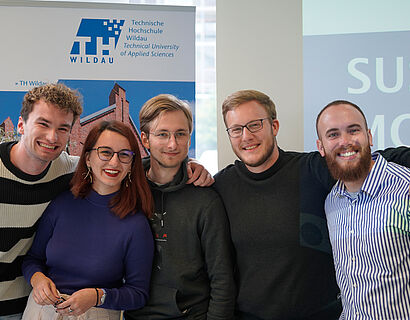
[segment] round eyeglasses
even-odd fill
[[[131,163],[135,155],[133,151],[125,149],[123,149],[117,152],[113,151],[110,147],[106,147],[102,146],[102,147],[95,148],[88,150],[91,151],[97,151],[97,154],[100,160],[105,161],[109,161],[113,158],[114,154],[117,154],[119,161],[123,163],[127,164]]]
[[[250,121],[244,125],[236,125],[232,127],[226,129],[226,130],[228,134],[231,138],[236,138],[242,136],[243,132],[243,129],[246,128],[249,132],[254,133],[260,131],[263,127],[263,121],[271,118],[269,118],[268,116],[268,118],[264,118]]]

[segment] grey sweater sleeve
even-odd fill
[[[236,292],[233,274],[233,251],[229,229],[228,221],[223,204],[219,196],[215,194],[215,197],[204,210],[201,221],[201,245],[203,249],[205,261],[210,282],[211,291],[210,292],[210,299],[207,316],[207,320],[226,320],[233,319]]]

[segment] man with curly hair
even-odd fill
[[[32,89],[25,95],[17,128],[18,132],[21,136],[20,140],[0,144],[0,294],[0,319],[20,319],[31,289],[22,276],[21,266],[22,258],[30,247],[36,228],[36,223],[50,201],[57,195],[68,188],[72,173],[76,167],[78,158],[68,155],[65,150],[73,124],[82,112],[82,107],[79,94],[62,84],[49,84]]]

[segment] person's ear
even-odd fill
[[[86,166],[89,167],[91,167],[90,156],[90,152],[87,152],[85,155]]]
[[[143,145],[146,149],[150,149],[149,144],[150,146],[149,142],[149,138],[147,134],[148,133],[142,132],[141,133],[141,141]]]
[[[373,138],[371,132],[370,128],[369,130],[368,128],[368,133],[369,145],[372,146],[373,146],[373,140],[372,142]]]
[[[272,122],[273,133],[275,137],[277,136],[279,129],[279,121],[277,119],[273,119]]]
[[[322,157],[326,156],[325,155],[325,152],[322,141],[319,139],[317,139],[316,142],[317,148]]]
[[[24,133],[24,121],[20,115],[19,118],[17,126],[17,132],[21,135],[25,134]]]

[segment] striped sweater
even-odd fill
[[[22,276],[21,265],[22,259],[32,243],[38,220],[50,201],[62,192],[68,189],[70,179],[78,161],[77,157],[69,156],[65,151],[55,160],[39,175],[29,175],[16,168],[10,161],[10,149],[16,142],[0,143],[0,274],[0,316],[23,312],[26,304],[27,297],[32,289]]]

